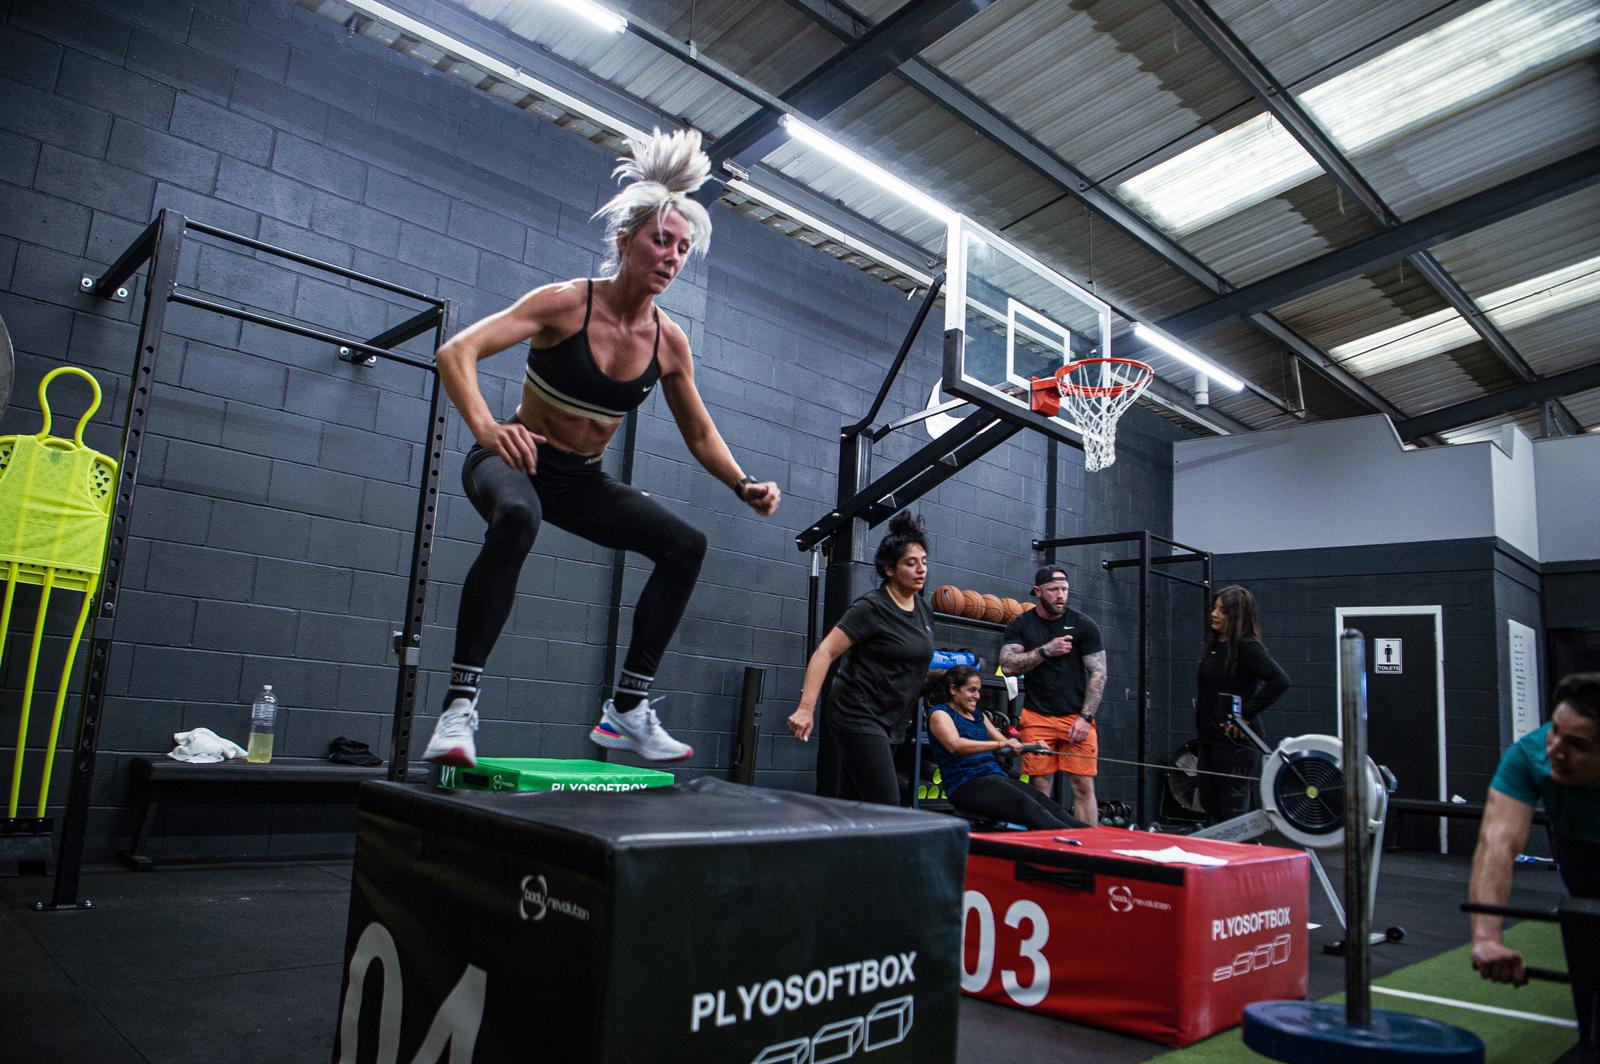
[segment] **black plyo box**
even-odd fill
[[[622,793],[447,794],[389,782],[369,783],[362,791],[335,1060],[368,1059],[380,1044],[397,1046],[399,1059],[540,1060],[618,1064],[679,1061],[772,1064],[823,1061],[936,1064],[955,1061],[967,831],[954,818],[703,780],[668,788]]]

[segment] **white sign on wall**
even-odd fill
[[[1508,619],[1512,740],[1513,743],[1538,727],[1540,723],[1539,692],[1537,660],[1537,637],[1534,629],[1515,620]]]
[[[1374,638],[1373,643],[1373,669],[1375,673],[1386,674],[1402,674],[1402,640],[1398,638]]]

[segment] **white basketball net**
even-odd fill
[[[1120,417],[1134,402],[1153,378],[1153,372],[1147,364],[1130,359],[1114,358],[1096,358],[1070,363],[1058,378],[1061,397],[1061,416],[1077,424],[1083,432],[1086,471],[1093,472],[1105,469],[1115,462],[1115,427]]]

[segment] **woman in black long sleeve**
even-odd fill
[[[1247,724],[1276,702],[1289,687],[1289,678],[1263,645],[1256,602],[1248,589],[1235,585],[1223,588],[1214,596],[1205,647],[1197,671],[1196,729],[1200,745],[1199,770],[1259,778],[1259,751],[1230,719],[1234,695],[1241,699],[1240,713]],[[1246,780],[1200,775],[1201,803],[1214,822],[1249,812],[1254,785]]]

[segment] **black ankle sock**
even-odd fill
[[[451,680],[445,696],[444,703],[446,710],[458,699],[466,699],[475,704],[478,694],[481,680],[482,666],[476,666],[453,663],[451,670]]]
[[[612,699],[618,711],[626,712],[636,709],[648,698],[654,678],[653,676],[642,676],[624,669],[620,672],[618,681],[613,690]]]

